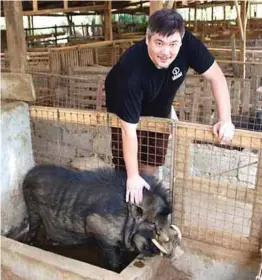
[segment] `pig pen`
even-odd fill
[[[51,163],[68,167],[75,169],[92,169],[98,167],[103,167],[112,166],[112,158],[110,146],[111,136],[111,126],[119,126],[118,120],[105,114],[88,111],[41,107],[34,106],[30,108],[32,144],[35,163]],[[15,229],[11,232],[4,234],[10,238],[2,236],[1,240],[2,262],[2,268],[3,276],[7,279],[18,277],[17,279],[122,279],[150,279],[155,275],[161,260],[161,257],[150,258],[146,258],[139,256],[130,260],[132,263],[127,263],[127,267],[120,273],[115,273],[93,265],[81,261],[68,258],[57,253],[51,253],[43,248],[36,248],[20,242],[23,238],[19,235],[15,235]],[[172,126],[168,120],[158,120],[152,120],[141,125],[141,129],[155,131],[161,130],[168,134],[172,134],[171,130]],[[172,170],[171,165],[172,159],[167,157],[166,164],[156,175],[162,177],[165,185],[168,189],[171,187]],[[173,152],[167,153],[171,156]],[[21,184],[20,186],[20,196],[21,194]]]
[[[258,272],[259,262],[260,234],[262,213],[262,162],[261,158],[262,138],[260,133],[241,131],[237,131],[231,146],[219,145],[208,126],[184,123],[175,123],[169,120],[150,118],[144,118],[140,124],[139,129],[168,133],[170,138],[165,165],[159,169],[156,175],[163,180],[166,187],[170,189],[173,200],[173,221],[183,232],[182,246],[185,252],[181,258],[171,263],[167,259],[159,257],[144,259],[136,258],[119,274],[104,269],[29,246],[2,236],[2,262],[4,275],[18,276],[22,279],[179,279],[254,279]],[[110,147],[111,127],[119,126],[118,120],[113,116],[106,113],[90,111],[32,106],[30,110],[32,140],[35,163],[53,163],[79,169],[88,169],[101,166],[111,166],[113,161]]]

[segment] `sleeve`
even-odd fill
[[[213,56],[202,42],[192,34],[193,33],[188,32],[186,40],[187,47],[187,51],[189,66],[194,69],[194,70],[200,74],[204,73],[205,72],[211,67],[215,60]]]
[[[143,95],[139,80],[139,75],[135,74],[130,71],[126,71],[122,69],[121,74],[118,70],[118,75],[111,75],[111,77],[108,77],[106,81],[106,99],[107,107],[108,111],[114,113],[121,119],[129,123],[138,123],[141,113]]]

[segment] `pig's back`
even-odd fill
[[[96,206],[107,205],[112,199],[121,201],[120,204],[124,204],[125,196],[125,186],[126,178],[124,173],[117,173],[112,169],[100,169],[89,171],[81,171],[79,172],[62,167],[53,165],[38,165],[29,171],[24,180],[23,186],[24,194],[33,196],[38,202],[53,207],[51,208],[58,207],[65,209],[67,208],[73,211],[88,211],[87,206],[95,210]]]

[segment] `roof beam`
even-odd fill
[[[55,13],[66,13],[78,11],[101,11],[106,9],[108,7],[104,4],[100,5],[93,5],[82,7],[84,6],[78,7],[68,7],[67,9],[63,8],[59,8],[47,9],[39,10],[33,11],[35,10],[27,11],[23,11],[23,15],[25,16],[30,15],[43,15]]]

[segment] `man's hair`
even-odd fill
[[[150,37],[157,33],[161,34],[163,36],[168,36],[172,35],[176,32],[180,32],[181,38],[183,38],[185,31],[185,26],[184,21],[182,17],[179,13],[174,10],[170,9],[162,9],[155,12],[149,17],[149,21],[148,25],[147,32],[149,36]]]

